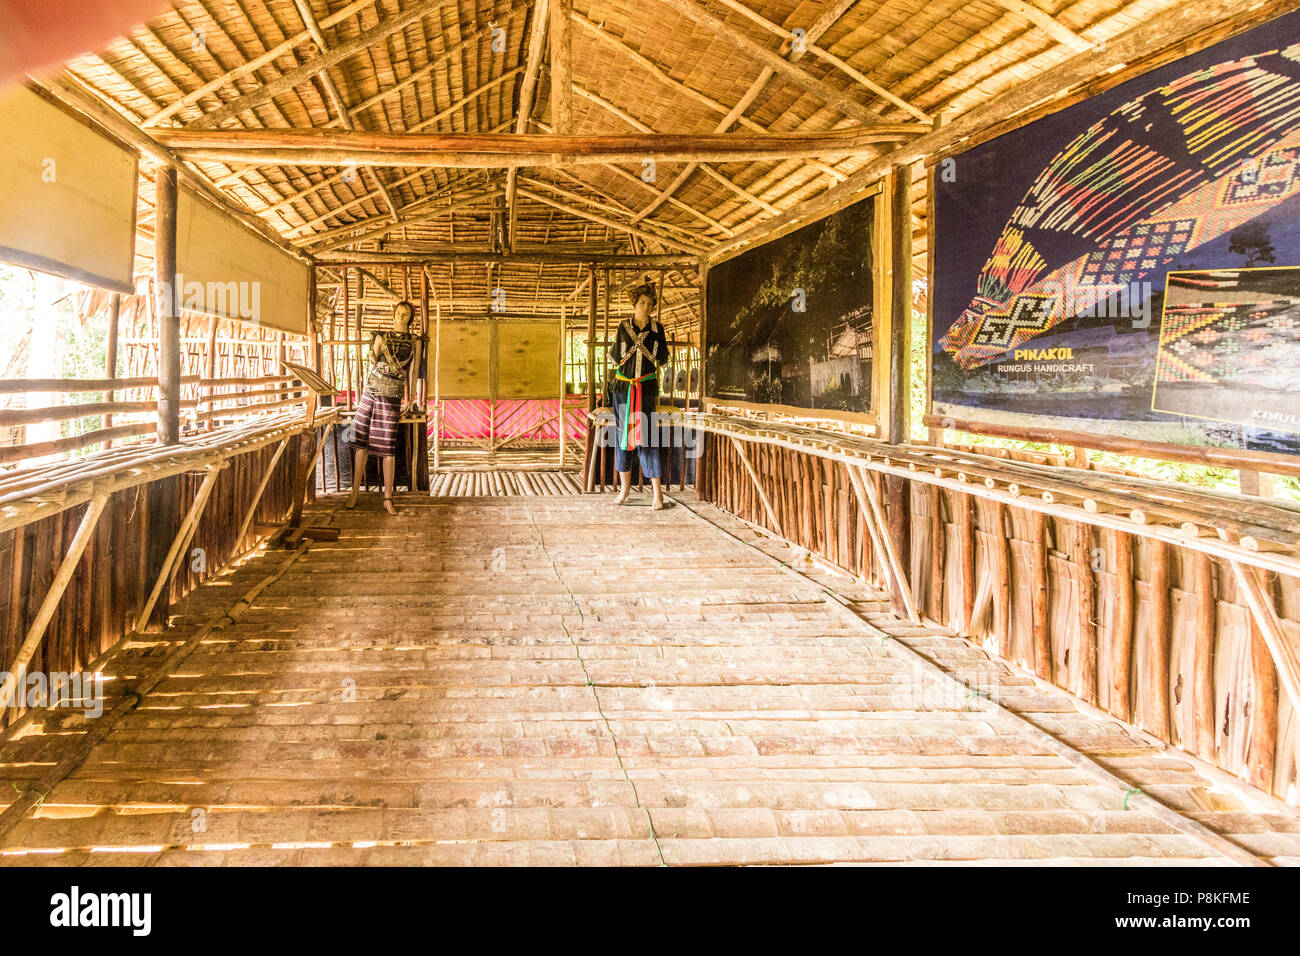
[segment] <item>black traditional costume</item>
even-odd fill
[[[657,410],[659,389],[658,382],[658,368],[669,360],[669,353],[665,334],[661,324],[652,318],[644,328],[638,329],[633,319],[626,319],[620,323],[610,354],[616,373],[612,391],[616,424],[615,469],[621,473],[629,471],[632,452],[638,453],[642,476],[646,478],[661,478],[658,440],[650,435],[652,416]]]

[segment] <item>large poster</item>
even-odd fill
[[[1176,61],[936,166],[933,330],[934,414],[997,424],[1066,429],[1182,444],[1204,444],[1300,454],[1300,154],[1300,16],[1294,13]]]
[[[868,199],[709,269],[707,276],[707,395],[712,399],[851,413],[871,411],[873,346],[872,199]]]

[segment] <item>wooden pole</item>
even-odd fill
[[[159,444],[178,444],[180,435],[179,417],[180,407],[180,349],[177,305],[179,290],[175,289],[177,238],[177,170],[173,167],[161,167],[155,175],[156,200],[155,213],[155,296],[158,327],[158,391],[157,440]]]
[[[1052,677],[1050,638],[1048,628],[1048,556],[1046,532],[1046,515],[1034,511],[1031,515],[1031,532],[1030,551],[1032,584],[1031,599],[1031,619],[1034,671],[1041,678],[1051,681]]]
[[[596,378],[594,368],[596,328],[597,301],[598,295],[596,274],[594,265],[588,267],[588,283],[589,289],[588,304],[587,349],[587,376],[588,412],[593,411],[596,406]]]
[[[568,135],[574,132],[572,101],[571,38],[572,16],[572,0],[549,0],[550,93],[552,110],[552,126],[556,134]]]
[[[1097,696],[1098,633],[1095,620],[1095,579],[1092,568],[1092,553],[1093,533],[1091,524],[1079,523],[1076,527],[1076,543],[1074,565],[1079,594],[1077,624],[1079,635],[1079,670],[1078,695],[1088,703],[1096,703]]]
[[[1122,720],[1129,721],[1131,717],[1131,678],[1134,613],[1134,593],[1132,537],[1124,532],[1112,529],[1111,536],[1114,567],[1113,581],[1115,600],[1111,647],[1111,688],[1109,710]]]
[[[1169,547],[1164,541],[1152,540],[1150,549],[1151,567],[1148,589],[1149,600],[1146,656],[1148,685],[1145,690],[1151,702],[1153,727],[1149,728],[1163,739],[1168,739],[1170,732],[1170,634]]]
[[[105,378],[110,380],[117,379],[118,344],[120,316],[121,308],[121,294],[115,293],[112,297],[107,332]],[[106,413],[103,420],[103,426],[106,430],[112,427],[112,413]],[[107,402],[115,401],[116,395],[111,391],[106,393],[104,397]],[[105,449],[113,447],[111,438],[103,444]]]
[[[217,337],[220,319],[213,314],[210,318],[210,323],[205,360],[205,377],[210,381],[216,379],[216,359]],[[208,403],[208,411],[212,408],[212,399],[216,391],[215,385],[209,384],[204,390]],[[215,416],[207,420],[207,431],[216,428],[216,420]],[[196,406],[196,412],[201,411]]]
[[[1216,749],[1214,679],[1214,655],[1217,626],[1217,601],[1215,591],[1214,560],[1204,553],[1194,553],[1193,558],[1194,580],[1193,592],[1196,603],[1193,661],[1193,688],[1192,701],[1195,724],[1195,752],[1203,759],[1214,763]]]

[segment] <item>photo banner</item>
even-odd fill
[[[1054,429],[1181,445],[1204,445],[1300,455],[1300,12],[1228,39],[939,163],[934,167],[935,261],[932,292],[933,412],[936,416],[1014,428]]]
[[[301,335],[307,332],[310,266],[246,227],[227,213],[182,187],[177,197],[177,293],[179,306],[185,310],[223,317]]]
[[[137,154],[26,87],[14,85],[0,91],[0,170],[0,259],[118,293],[132,294],[137,180]]]
[[[872,410],[874,339],[873,224],[874,199],[865,199],[829,216],[708,269],[706,283],[706,397],[717,402],[767,405],[794,412],[830,412],[836,417],[862,416]]]

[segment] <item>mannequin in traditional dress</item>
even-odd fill
[[[355,449],[351,494],[346,507],[356,507],[361,478],[364,474],[369,454],[381,457],[383,480],[383,505],[388,514],[396,514],[393,502],[397,432],[402,410],[409,392],[409,372],[415,352],[414,338],[409,331],[414,312],[412,304],[403,300],[394,307],[392,326],[389,331],[375,333],[370,344],[373,363],[357,408],[348,442]]]
[[[656,290],[647,277],[645,282],[631,290],[634,315],[620,323],[609,352],[615,373],[612,392],[616,425],[615,468],[619,475],[619,489],[614,503],[621,506],[628,500],[631,484],[631,455],[638,455],[642,476],[650,479],[652,487],[652,506],[656,511],[664,508],[656,421],[659,388],[658,381],[659,368],[668,361],[669,353],[663,326],[652,316],[658,301]]]

